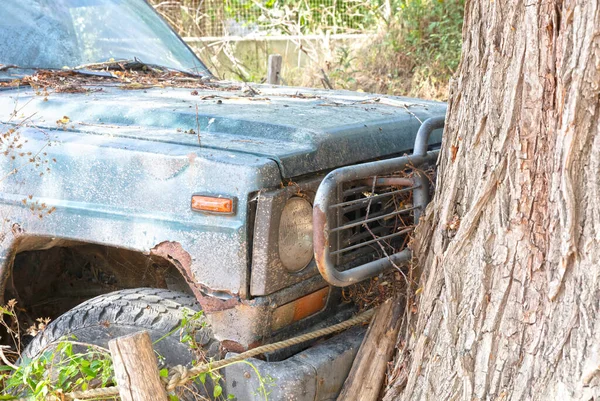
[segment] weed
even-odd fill
[[[176,393],[169,394],[170,401],[179,401],[182,394],[190,394],[196,399],[207,399],[196,390],[198,388],[202,390],[202,394],[210,394],[214,400],[222,400],[235,398],[234,394],[229,394],[226,399],[223,393],[223,378],[219,371],[222,368],[236,364],[242,363],[250,366],[256,375],[259,383],[259,387],[255,390],[257,395],[266,401],[268,401],[269,387],[274,384],[274,380],[269,377],[263,377],[255,366],[250,361],[241,361],[225,365],[217,369],[211,369],[190,379],[194,384],[194,386],[187,386]],[[155,344],[178,331],[179,333],[180,342],[187,345],[194,354],[195,358],[193,365],[200,363],[210,363],[211,361],[205,350],[197,339],[207,334],[199,332],[207,328],[205,319],[202,311],[195,312],[184,308],[182,320],[179,326],[153,343]],[[167,368],[160,370],[160,376],[167,380],[169,372]]]
[[[4,395],[0,395],[0,400],[12,400],[24,396],[31,397],[35,400],[42,400],[51,395],[61,400],[64,393],[116,385],[110,352],[101,346],[78,342],[74,335],[47,346],[38,357],[28,358],[22,354],[21,332],[16,315],[16,301],[12,300],[0,309],[0,324],[9,334],[15,346],[0,348],[0,357],[4,363],[0,368],[0,386]],[[190,384],[168,395],[171,401],[178,401],[182,398],[206,400],[211,399],[220,401],[235,398],[232,394],[225,397],[222,384],[223,378],[219,371],[222,367],[218,369],[211,369],[192,378]],[[154,342],[155,344],[178,332],[180,342],[187,345],[195,356],[193,364],[211,362],[199,340],[204,333],[198,332],[207,328],[203,313],[184,309],[182,321],[180,325]],[[233,363],[243,363],[251,367],[257,376],[259,384],[255,394],[268,401],[268,387],[274,384],[272,378],[264,378],[253,364],[247,361]],[[39,318],[35,325],[27,330],[29,334],[39,334],[45,330],[50,319]],[[159,371],[163,380],[168,381],[169,369],[164,368]],[[211,398],[206,398],[203,394],[209,394]],[[165,359],[158,355],[159,360]]]
[[[3,326],[5,332],[10,336],[10,340],[13,345],[12,347],[6,346],[2,346],[1,352],[3,361],[6,365],[14,367],[14,363],[18,358],[21,353],[22,348],[20,327],[16,311],[16,300],[10,299],[5,306],[0,306],[0,326]]]
[[[47,396],[55,396],[60,399],[60,395],[70,391],[83,390],[94,387],[103,387],[113,383],[113,374],[111,358],[107,349],[94,345],[77,342],[74,337],[66,339],[57,344],[44,350],[40,356],[33,359],[22,356],[22,342],[21,338],[23,334],[19,325],[16,312],[17,304],[15,300],[9,300],[6,305],[0,307],[0,324],[9,335],[13,345],[12,347],[3,346],[0,352],[4,365],[0,366],[0,387],[3,391],[0,400],[6,400],[15,399],[22,395],[30,396],[37,400],[43,400]],[[40,318],[26,331],[31,334],[43,332],[49,322],[48,318]]]
[[[85,390],[89,388],[104,387],[113,383],[112,361],[108,350],[96,346],[79,343],[75,341],[63,340],[50,350],[46,350],[42,355],[33,359],[22,358],[19,368],[3,367],[9,373],[4,378],[4,389],[6,393],[25,394],[37,400],[41,400],[50,395],[56,396],[59,400],[61,394],[77,390]],[[75,352],[73,346],[86,346],[88,350]],[[2,396],[0,399],[11,399],[13,396]]]

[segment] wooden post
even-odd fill
[[[386,375],[387,365],[393,354],[401,321],[400,317],[404,308],[400,300],[396,298],[387,300],[378,309],[369,327],[340,394],[336,400],[341,401],[377,401]]]
[[[149,335],[147,331],[142,331],[134,334],[121,337],[109,341],[109,347],[113,360],[113,365],[116,379],[120,395],[122,401],[168,401],[167,393],[165,388],[160,379],[157,364],[157,360],[152,347],[152,343]]]
[[[282,56],[278,54],[269,55],[268,60],[267,83],[269,84],[280,85],[280,76],[282,65]]]

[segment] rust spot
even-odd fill
[[[385,177],[383,178],[377,178],[375,181],[375,186],[389,186],[408,187],[416,185],[413,180],[409,178],[399,177]],[[360,181],[368,186],[372,187],[374,183],[374,178],[370,178]]]
[[[239,343],[235,341],[229,340],[223,340],[220,344],[223,349],[228,352],[242,353],[243,352],[247,350],[247,348],[243,346]]]
[[[237,306],[241,303],[238,297],[234,296],[228,299],[222,299],[207,295],[203,294],[199,289],[199,287],[196,283],[196,285],[191,285],[195,295],[203,310],[207,313],[217,312],[222,310],[231,309]]]
[[[180,267],[191,273],[190,269],[192,261],[190,254],[184,250],[180,243],[171,241],[163,241],[150,250],[150,255],[154,255],[162,257],[177,265],[177,267]]]
[[[249,344],[247,347],[235,341],[231,340],[224,340],[220,342],[221,349],[230,352],[241,353],[258,347],[264,344],[263,341],[255,341]],[[261,358],[260,356],[256,356],[256,358]]]
[[[326,278],[327,272],[325,268],[326,264],[324,258],[324,248],[329,246],[327,236],[325,232],[326,214],[316,205],[313,212],[313,222],[314,226],[313,237],[313,241],[315,253],[315,261],[320,272]]]
[[[207,295],[207,291],[203,289],[201,285],[197,282],[191,269],[192,261],[191,255],[182,247],[180,243],[172,241],[163,241],[150,250],[150,255],[160,257],[165,259],[172,263],[181,273],[190,287],[203,310],[207,313],[215,312],[233,308],[241,303],[239,299],[236,295],[231,294],[231,298],[223,299]]]

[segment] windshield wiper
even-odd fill
[[[158,64],[146,63],[140,60],[136,56],[132,59],[119,59],[102,62],[91,63],[83,64],[72,69],[75,70],[102,68],[113,69],[134,70],[143,71],[148,70],[160,71],[165,70],[177,72],[193,77],[198,78],[202,76],[200,74],[175,68],[161,65]]]
[[[32,71],[40,71],[61,72],[65,71],[83,75],[96,76],[111,78],[117,78],[109,72],[98,71],[94,70],[86,70],[70,69],[62,68],[64,69],[41,67],[25,67],[13,64],[0,64],[0,72],[5,72],[12,69],[17,70],[22,70],[27,72]]]
[[[10,69],[32,69],[30,68],[22,67],[17,65],[11,64],[0,64],[0,71],[6,71]]]
[[[56,68],[34,67],[24,67],[13,64],[0,64],[0,73],[11,69],[30,70],[36,71],[40,70],[55,71],[69,71],[86,75],[113,76],[109,73],[103,73],[101,69],[105,68],[109,70],[134,70],[143,71],[150,70],[155,72],[172,71],[178,72],[187,76],[198,78],[204,77],[200,74],[171,67],[164,66],[156,64],[146,63],[136,58],[132,59],[120,59],[94,63],[89,63],[70,68],[64,68],[60,69]]]

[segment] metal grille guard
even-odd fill
[[[427,119],[420,127],[416,136],[413,154],[408,156],[344,167],[334,170],[327,175],[319,186],[314,202],[313,215],[313,236],[315,260],[320,273],[329,284],[340,287],[351,285],[376,275],[397,264],[410,260],[411,256],[411,249],[405,248],[401,251],[379,259],[342,271],[338,270],[332,258],[341,250],[330,251],[330,235],[341,228],[331,224],[329,219],[337,217],[336,208],[351,206],[350,203],[358,201],[341,202],[339,190],[341,184],[345,182],[371,179],[375,176],[380,176],[397,172],[408,166],[413,166],[417,167],[426,163],[435,162],[440,151],[427,152],[428,142],[430,135],[433,131],[444,127],[444,116]],[[415,226],[420,216],[429,202],[429,178],[422,172],[416,171],[413,178],[391,178],[402,181],[407,187],[393,192],[413,191],[413,206],[393,213],[401,213],[405,211],[413,211]],[[402,235],[413,230],[408,228],[399,232],[365,242],[360,245],[375,243],[393,236]],[[378,218],[374,217],[371,219],[348,223],[343,227],[356,226],[370,222]]]

